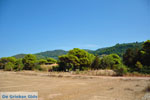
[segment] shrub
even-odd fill
[[[5,66],[4,70],[7,71],[12,71],[14,67],[14,64],[10,62],[8,62]]]
[[[22,62],[22,59],[18,59],[16,62],[14,69],[17,71],[23,70],[24,66]]]
[[[34,70],[40,70],[41,72],[42,69],[40,65],[36,65],[33,69]]]
[[[143,68],[139,71],[142,73],[146,74],[150,74],[150,66],[143,66]]]
[[[121,64],[119,64],[118,67],[116,67],[115,71],[117,76],[122,76],[127,73],[127,67],[125,65]]]
[[[59,69],[59,65],[57,66],[53,66],[52,69],[54,71],[58,71]]]

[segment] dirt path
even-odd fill
[[[141,100],[142,98],[146,93],[142,92],[149,82],[150,84],[150,78],[140,77],[114,77],[94,76],[74,75],[58,75],[54,75],[47,73],[27,72],[0,72],[0,92],[11,91],[22,91],[31,92],[31,91],[40,93],[39,94],[39,100]]]

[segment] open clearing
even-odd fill
[[[141,100],[141,98],[146,94],[143,91],[145,88],[150,82],[150,78],[146,78],[132,77],[134,78],[128,77],[106,77],[102,76],[96,77],[90,77],[86,76],[80,77],[79,76],[55,77],[48,76],[46,72],[45,74],[41,75],[40,73],[38,74],[31,74],[33,72],[29,74],[25,72],[22,73],[18,72],[8,72],[0,71],[0,92],[15,92],[19,91],[32,92],[38,92],[39,96],[39,100]],[[37,73],[39,72],[34,72],[33,73]]]

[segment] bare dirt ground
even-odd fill
[[[69,76],[58,75],[57,77],[48,73],[30,72],[8,72],[0,71],[0,92],[16,92],[20,91],[31,92],[38,92],[39,96],[39,100],[142,100],[142,98],[146,93],[142,91],[146,88],[145,87],[150,83],[150,78],[142,77],[112,77],[106,76],[108,77],[102,76],[88,76],[68,75]]]

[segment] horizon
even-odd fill
[[[21,54],[36,54],[46,52],[58,50],[68,51],[73,49],[75,48],[73,48],[68,50],[60,49],[56,49],[43,51],[34,53],[19,53],[11,56],[15,56]],[[108,47],[104,47],[98,48],[94,50],[91,51],[95,51],[99,49],[107,48],[115,46],[116,44],[113,45]],[[140,41],[142,42],[137,41],[135,42],[131,42],[132,43],[136,43],[136,42],[140,43],[144,42],[146,41]],[[82,50],[92,50],[90,49],[82,48],[84,49]],[[129,44],[127,43],[116,43],[119,44]],[[81,49],[80,47],[79,49]]]
[[[120,44],[125,43],[142,42],[150,39],[150,4],[149,0],[125,0],[127,1],[119,0],[75,0],[41,0],[0,0],[0,33],[1,37],[0,42],[2,46],[0,50],[0,57],[6,57],[11,56],[22,53],[27,54],[33,54],[41,52],[50,51],[59,49],[64,50],[69,50],[75,48],[94,50],[107,47],[113,46],[118,43]]]

